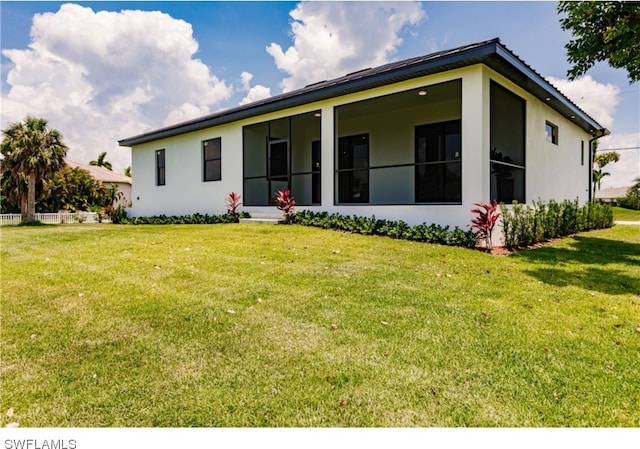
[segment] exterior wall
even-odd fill
[[[179,215],[197,213],[220,214],[226,212],[224,200],[228,193],[234,191],[238,193],[242,192],[242,128],[235,125],[226,125],[160,140],[137,146],[132,150],[132,169],[134,176],[132,191],[132,207],[131,212],[132,216],[164,215]],[[220,181],[203,182],[202,141],[221,136],[222,176]],[[164,186],[156,186],[155,151],[165,149],[166,182]]]
[[[492,79],[526,100],[526,197],[528,202],[537,199],[587,199],[589,135],[534,97],[481,64],[468,67],[310,104],[203,130],[135,146],[132,150],[132,165],[134,177],[132,196],[132,214],[136,216],[164,214],[169,215],[200,213],[225,213],[224,199],[231,190],[243,194],[243,126],[314,111],[321,110],[322,202],[321,206],[305,206],[298,208],[391,219],[401,219],[411,224],[426,222],[444,225],[465,227],[473,216],[470,212],[474,202],[490,200],[489,131],[489,87]],[[461,117],[462,129],[462,205],[335,205],[335,148],[337,144],[335,108],[346,104],[457,79],[462,79],[462,99],[461,110],[445,105],[437,116],[437,122]],[[202,182],[202,140],[222,137],[222,180],[213,182]],[[394,155],[393,161],[413,161],[413,126],[429,122],[423,117],[419,122],[404,126],[407,132],[401,132],[401,121],[388,127],[393,133],[378,136],[384,141],[400,141],[407,154],[402,156]],[[359,123],[355,120],[350,123],[341,123],[339,135],[348,135],[363,132],[376,133],[381,123]],[[155,150],[166,149],[166,186],[156,186],[155,170]],[[559,127],[559,146],[545,141],[545,120],[553,123]],[[370,165],[388,163],[390,156],[371,147]],[[389,183],[392,193],[393,175],[384,180],[376,180],[373,175],[370,188],[383,188],[384,181]],[[243,207],[250,213],[277,211],[272,207]],[[581,165],[581,140],[585,146],[584,165]],[[398,172],[395,176],[414,176],[410,167],[410,173]],[[393,193],[403,196],[410,195],[405,191]]]
[[[116,205],[121,205],[127,208],[131,201],[132,187],[132,183],[124,183],[119,182],[115,183],[109,183],[111,184],[115,184],[120,192],[123,194],[123,199],[117,202],[116,201]]]

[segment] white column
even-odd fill
[[[335,140],[334,135],[334,110],[333,106],[324,106],[321,110],[322,117],[321,118],[321,187],[322,195],[321,200],[322,208],[326,210],[332,208],[334,204],[334,166],[335,168],[334,157],[335,153],[334,148],[334,144]]]
[[[490,113],[489,104],[489,83],[482,66],[478,65],[465,73],[462,83],[462,196],[463,206],[471,208],[473,203],[481,201],[488,202],[490,194],[489,176],[490,172],[489,161],[489,117]]]

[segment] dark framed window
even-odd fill
[[[461,153],[462,149],[461,140],[461,120],[417,126],[415,130],[415,202],[420,203],[461,203],[462,197]]]
[[[212,181],[217,181],[221,180],[221,138],[217,138],[211,139],[202,142],[203,156],[203,182]]]
[[[161,149],[156,151],[156,186],[164,186],[166,181],[165,176],[165,149]]]
[[[362,135],[348,136],[339,138],[338,147],[338,203],[369,203],[369,134],[360,134]]]
[[[547,121],[545,125],[545,140],[556,145],[558,145],[558,127],[552,123]]]

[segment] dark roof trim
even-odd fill
[[[336,79],[315,83],[298,90],[274,96],[245,105],[237,107],[128,138],[119,141],[120,146],[132,146],[249,118],[310,103],[366,90],[420,77],[481,63],[488,66],[531,93],[550,106],[595,136],[609,133],[549,83],[522,60],[510,51],[497,38],[490,40],[392,63],[374,68],[357,71]]]

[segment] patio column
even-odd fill
[[[464,75],[462,85],[462,152],[463,156],[462,167],[462,206],[471,208],[473,203],[481,201],[488,202],[490,194],[489,149],[489,83],[482,66],[478,65],[470,68]]]
[[[334,133],[335,127],[334,106],[323,106],[321,110],[322,117],[321,118],[321,189],[322,193],[321,198],[321,204],[323,209],[328,209],[333,207],[334,203],[334,190],[335,182],[334,178],[335,164],[334,158],[335,154],[334,148],[335,138]]]

